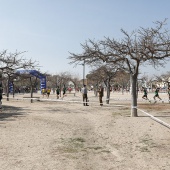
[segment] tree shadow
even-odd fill
[[[20,116],[21,118],[21,116],[25,116],[25,112],[23,112],[23,108],[19,107],[9,106],[4,106],[3,104],[3,108],[0,113],[0,121],[14,121],[15,119],[16,118]]]

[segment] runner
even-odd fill
[[[62,100],[66,95],[67,88],[66,88],[64,84],[62,91],[63,89],[63,95]]]
[[[43,88],[42,91],[43,99],[45,94],[46,96],[46,89]]]
[[[158,92],[159,94],[159,88],[156,88],[155,92],[155,96],[153,97],[156,102],[156,98],[155,100],[156,97],[160,99],[161,100],[162,100],[159,96]]]
[[[147,92],[148,94],[147,89],[148,88],[142,87],[143,89],[144,95],[142,97],[143,99],[148,100],[149,100],[147,96]]]
[[[49,87],[46,89],[47,93],[47,98],[49,98],[51,90]]]

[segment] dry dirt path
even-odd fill
[[[170,130],[147,117],[142,114],[138,115],[142,117],[135,118],[129,117],[129,107],[113,107],[112,105],[101,107],[97,105],[90,104],[90,106],[86,107],[76,103],[60,102],[49,102],[47,101],[30,103],[27,101],[13,101],[8,102],[4,100],[3,104],[4,108],[0,115],[0,137],[0,169],[5,170],[120,170],[137,170],[135,169],[142,170],[170,170]]]

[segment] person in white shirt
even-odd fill
[[[87,103],[88,98],[87,95],[87,88],[85,84],[84,86],[81,90],[81,91],[83,98],[83,105],[85,106],[89,106]]]

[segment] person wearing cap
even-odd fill
[[[87,88],[85,84],[81,90],[81,91],[83,98],[83,105],[85,106],[89,106],[87,103],[88,98],[87,95]]]
[[[104,89],[101,84],[100,86],[99,84],[98,94],[99,92],[99,98],[100,106],[103,106],[103,103],[102,98],[104,94]]]

